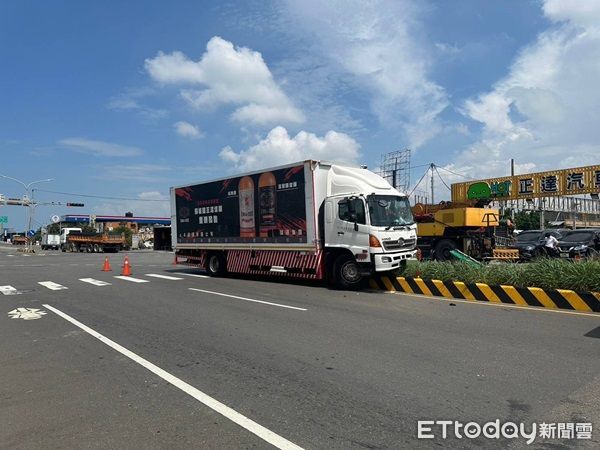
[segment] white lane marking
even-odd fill
[[[170,276],[159,274],[145,274],[146,276],[151,277],[169,280],[181,280],[184,278]]]
[[[225,417],[254,434],[265,441],[280,449],[293,450],[302,450],[302,448],[255,422],[196,388],[122,346],[80,322],[63,312],[45,303],[43,306],[84,331],[100,341],[143,367]]]
[[[114,278],[120,279],[132,282],[139,283],[146,283],[150,281],[136,278],[129,276],[115,276]]]
[[[4,286],[0,286],[0,293],[2,293],[4,295],[16,295],[22,293],[12,286],[8,285]]]
[[[40,319],[42,316],[48,314],[44,311],[36,308],[28,308],[20,307],[7,313],[13,319],[33,320]]]
[[[197,274],[185,273],[174,273],[177,275],[181,275],[193,277],[204,278],[210,278],[210,276]]]
[[[246,301],[264,304],[274,306],[291,309],[302,311],[307,311],[307,309],[286,305],[248,298],[227,294],[211,291],[194,288],[189,288],[189,290],[201,292],[215,295],[233,298]]]
[[[102,287],[103,286],[111,285],[112,284],[104,281],[98,280],[91,278],[83,278],[78,280],[80,280],[80,281],[91,284],[93,285]]]
[[[68,288],[59,284],[55,283],[51,281],[45,281],[43,282],[39,282],[37,283],[51,290],[64,290],[68,289]]]

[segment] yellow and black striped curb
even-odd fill
[[[538,307],[600,313],[600,293],[594,292],[579,292],[561,289],[549,290],[533,287],[524,288],[506,285],[489,285],[482,283],[469,284],[457,281],[426,280],[420,278],[380,276],[370,279],[370,286],[375,289],[449,298],[524,306]]]

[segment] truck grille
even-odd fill
[[[383,246],[386,251],[400,250],[405,249],[411,249],[415,246],[416,240],[411,238],[407,239],[399,238],[401,239],[390,241],[383,241]]]

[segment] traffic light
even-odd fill
[[[66,206],[69,207],[84,207],[84,204],[82,203],[73,203],[70,202],[66,203]]]

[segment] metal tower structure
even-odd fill
[[[395,188],[402,192],[408,192],[410,185],[410,168],[411,150],[407,148],[405,149],[384,154],[383,153],[380,168],[380,175],[390,183]]]

